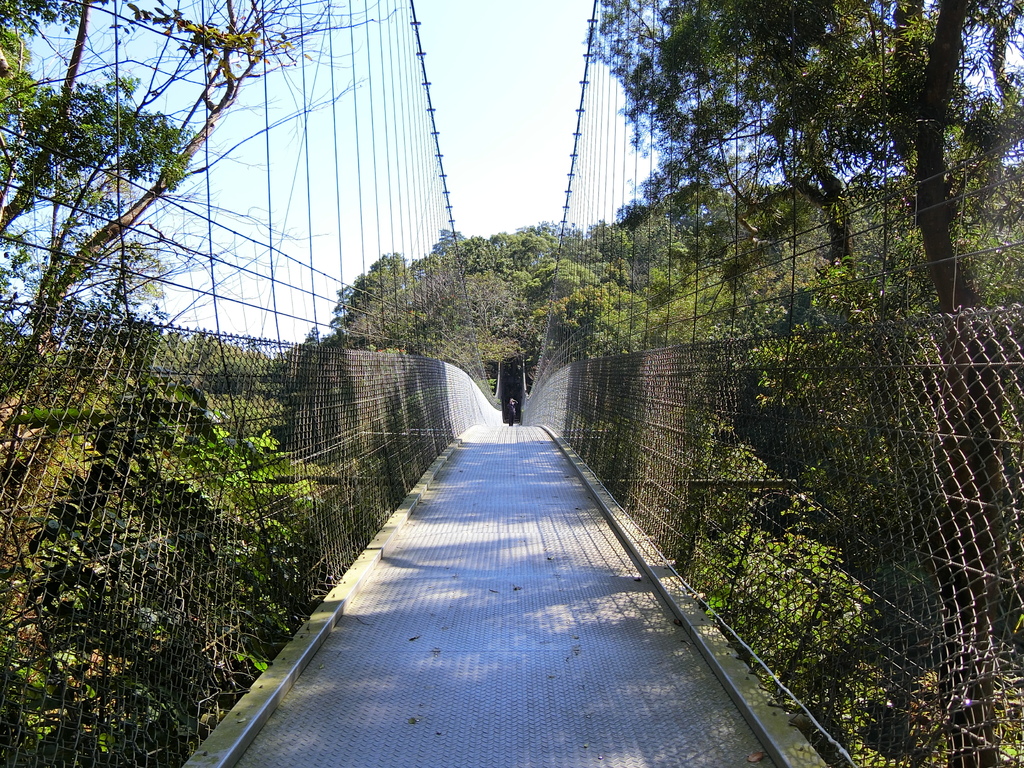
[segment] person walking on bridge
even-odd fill
[[[508,423],[511,427],[515,425],[517,418],[517,410],[518,402],[513,398],[509,398],[507,409]]]

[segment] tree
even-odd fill
[[[176,250],[181,261],[189,252],[168,233],[139,229],[156,205],[185,190],[184,181],[206,173],[217,157],[207,156],[201,168],[194,161],[238,99],[245,85],[295,61],[301,38],[322,32],[330,20],[282,0],[265,3],[230,1],[209,10],[203,5],[172,7],[160,0],[150,7],[128,2],[131,17],[118,17],[102,2],[47,4],[29,0],[15,0],[3,6],[0,23],[0,236],[8,247],[7,278],[40,307],[54,307],[69,299],[94,299],[130,310],[134,286],[167,267],[168,250]],[[70,32],[69,44],[41,55],[46,45],[61,39],[54,25]]]
[[[368,272],[357,277],[354,283],[341,291],[331,324],[335,331],[331,344],[343,341],[349,346],[374,349],[407,348],[411,341],[411,334],[414,321],[410,304],[414,275],[401,254],[385,254],[372,264]]]
[[[968,272],[955,255],[948,226],[955,213],[970,214],[967,192],[984,187],[1006,171],[1003,160],[1021,144],[1013,129],[1020,117],[1022,76],[1013,53],[1022,31],[1020,2],[1011,0],[940,2],[931,7],[919,2],[901,2],[892,7],[840,0],[822,3],[800,2],[769,6],[752,1],[660,3],[656,9],[641,0],[606,0],[604,57],[626,88],[628,116],[661,156],[659,170],[646,185],[651,202],[674,197],[690,200],[703,189],[727,189],[734,199],[743,236],[756,240],[771,237],[770,225],[785,198],[797,195],[819,211],[829,234],[828,261],[835,265],[854,255],[849,213],[854,191],[883,191],[883,184],[894,177],[918,180],[913,202],[940,309],[947,312],[979,303]],[[971,173],[946,176],[948,164],[978,157]]]
[[[331,323],[335,331],[324,344],[345,344],[356,348],[397,349],[447,360],[472,371],[479,367],[474,354],[491,367],[508,358],[537,359],[554,268],[552,254],[559,244],[552,225],[542,224],[492,236],[464,238],[459,234],[443,230],[431,253],[408,264],[397,254],[385,254],[341,293]]]
[[[1001,445],[1003,400],[993,349],[975,334],[963,311],[985,305],[972,265],[960,254],[984,248],[991,221],[1006,219],[988,194],[1016,163],[1024,138],[1019,131],[1023,81],[1019,58],[1023,7],[1018,0],[901,0],[890,6],[847,0],[766,5],[748,0],[649,3],[642,0],[606,0],[604,57],[626,88],[629,116],[660,156],[659,169],[646,186],[647,206],[678,202],[699,211],[707,197],[725,189],[734,202],[738,237],[755,245],[773,239],[773,222],[798,198],[811,207],[826,229],[825,268],[843,269],[848,280],[871,255],[858,252],[851,233],[851,202],[898,192],[910,202],[916,234],[907,230],[907,240],[921,242],[916,264],[926,263],[934,296],[923,309],[949,315],[949,332],[942,352],[944,369],[920,395],[934,404],[942,441],[935,454],[940,495],[934,501],[929,546],[945,624],[946,647],[939,675],[949,731],[948,765],[958,768],[993,766],[999,760],[994,712],[995,658],[993,627],[1000,610],[999,574],[1004,550],[999,513],[1004,471]],[[798,238],[796,226],[783,237]]]

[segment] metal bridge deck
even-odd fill
[[[566,766],[748,766],[762,749],[713,674],[628,557],[570,465],[544,431],[533,427],[504,427],[471,429],[395,539],[395,544],[239,763],[250,768],[307,766],[412,768]]]

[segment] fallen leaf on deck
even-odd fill
[[[418,635],[410,638],[409,637],[409,641],[414,641],[420,638],[421,636]]]
[[[765,752],[761,751],[756,751],[747,756],[747,762],[751,763],[760,762],[765,756]]]

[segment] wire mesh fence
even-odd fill
[[[573,442],[747,653],[767,660],[772,695],[790,689],[833,740],[811,734],[827,759],[868,765],[972,768],[1024,763],[1018,639],[1024,619],[1018,587],[1020,486],[1022,169],[1020,3],[994,0],[951,22],[959,1],[932,5],[595,0],[557,261],[545,251],[475,265],[473,293],[452,217],[415,14],[401,2],[341,10],[329,3],[136,5],[12,3],[0,43],[0,221],[2,492],[0,748],[7,765],[173,765],[179,763],[336,578],[440,449],[472,421],[491,418],[476,384],[442,363],[392,353],[409,350],[453,361],[483,379],[478,331],[514,303],[500,281],[523,272],[519,350],[491,329],[490,349],[538,384],[523,416],[555,426]],[[536,327],[547,311],[547,336],[535,372]],[[230,163],[263,169],[256,185]],[[262,120],[233,121],[250,106]],[[338,241],[325,247],[320,222]]]
[[[736,632],[861,766],[1021,765],[1022,757],[1022,556],[1021,479],[1024,309],[1015,306],[953,318],[942,316],[858,328],[801,330],[789,336],[706,342],[572,363],[531,397],[526,417],[559,429],[676,568],[703,606]],[[973,400],[950,385],[948,354],[954,337],[981,353],[958,373],[976,387]],[[819,735],[815,746],[834,763],[844,759]],[[979,400],[998,413],[998,423],[987,423]],[[779,706],[793,707],[780,693]]]
[[[175,766],[183,763],[353,560],[436,456],[471,423],[500,419],[479,386],[485,376],[473,332],[415,9],[406,2],[163,3],[163,2],[10,3],[0,13],[0,462],[0,763],[6,766]]]
[[[354,559],[438,453],[471,424],[499,417],[467,374],[438,361],[396,354],[355,351],[311,343],[296,345],[119,321],[96,315],[10,306],[0,323],[3,406],[0,560],[2,583],[0,606],[0,748],[5,766],[168,766],[181,764]]]
[[[832,764],[966,768],[1024,764],[1021,635],[1021,366],[1022,134],[1016,98],[1021,75],[1019,3],[994,1],[977,14],[956,15],[963,4],[941,2],[908,17],[900,4],[762,3],[657,0],[598,0],[589,54],[544,351],[523,419],[552,426],[582,455],[761,675],[770,694]],[[608,109],[627,116],[632,138],[624,140]],[[991,131],[980,141],[979,120]]]

